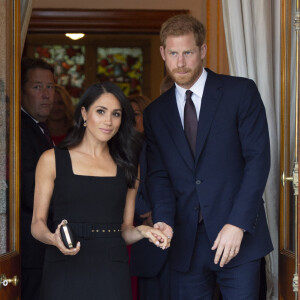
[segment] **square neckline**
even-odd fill
[[[119,173],[119,167],[116,163],[116,175],[112,176],[100,176],[90,175],[76,174],[74,173],[72,161],[71,156],[69,149],[66,149],[68,154],[70,166],[70,169],[73,176],[83,177],[92,178],[117,178]]]

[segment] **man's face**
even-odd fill
[[[206,54],[206,46],[204,43],[201,47],[197,47],[193,33],[189,33],[184,35],[178,36],[168,36],[166,40],[166,47],[161,46],[160,49],[161,55],[165,63],[167,71],[174,81],[180,86],[188,90],[197,80],[200,76],[202,72],[203,66],[203,60]]]
[[[23,108],[35,119],[40,122],[45,122],[50,113],[53,103],[55,91],[54,86],[54,77],[51,71],[49,70],[38,68],[30,69],[27,73],[27,81],[23,89],[21,103]]]
[[[142,133],[144,132],[143,121],[143,114],[139,106],[136,102],[131,102],[131,105],[134,111],[136,126],[136,130]]]

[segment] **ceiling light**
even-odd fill
[[[82,38],[86,35],[83,33],[67,33],[64,35],[73,40],[77,40]]]

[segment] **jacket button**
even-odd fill
[[[196,180],[196,184],[198,185],[201,184],[201,180]]]

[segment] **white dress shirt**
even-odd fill
[[[199,119],[200,111],[202,98],[205,84],[207,77],[207,71],[203,68],[202,74],[192,87],[189,89],[193,92],[192,96],[192,100],[195,106],[198,121]],[[176,87],[175,92],[177,105],[179,113],[183,128],[184,128],[184,108],[186,100],[186,92],[187,90],[181,87],[175,83]]]

